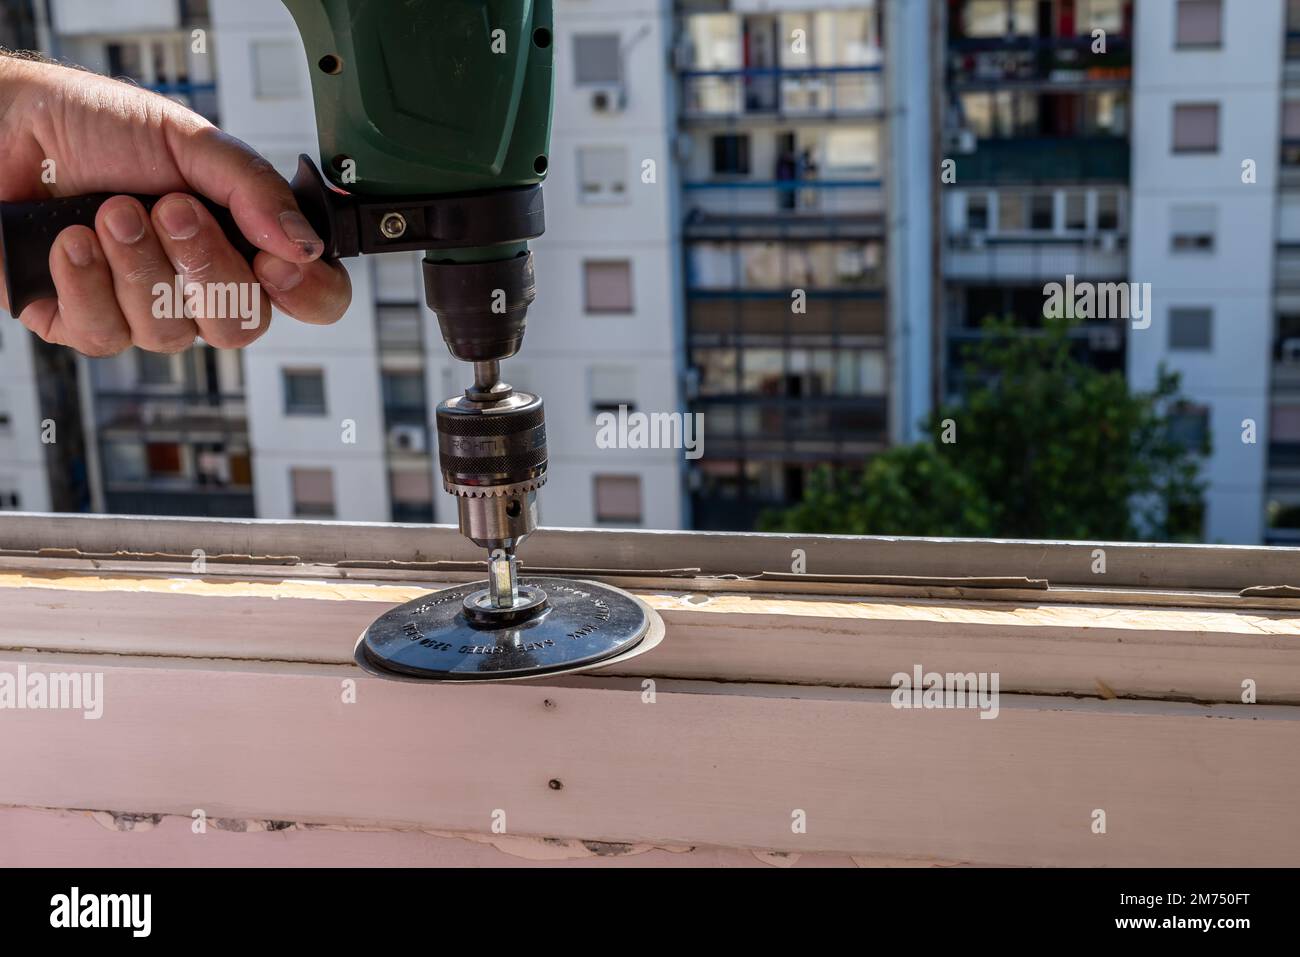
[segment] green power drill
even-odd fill
[[[502,382],[499,364],[519,351],[536,285],[529,243],[545,230],[541,186],[547,172],[554,81],[553,0],[284,0],[301,33],[311,71],[321,158],[320,169],[304,154],[291,185],[301,209],[322,237],[327,258],[422,250],[426,298],[453,357],[473,364],[473,382],[462,394],[440,403],[435,415],[444,488],[457,498],[460,532],[488,551],[489,581],[446,590],[393,610],[371,626],[356,647],[356,661],[373,673],[424,680],[501,680],[572,670],[631,653],[659,619],[647,606],[625,592],[592,582],[519,578],[516,548],[537,526],[537,490],[546,482],[547,450],[542,400]],[[76,223],[91,225],[105,194],[0,206],[7,287],[15,315],[35,299],[55,295],[47,259],[57,232]],[[250,260],[255,253],[225,209],[205,201],[230,239]],[[138,197],[149,209],[156,197]]]

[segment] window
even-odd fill
[[[176,384],[177,379],[176,373],[177,359],[172,355],[166,355],[137,350],[137,379],[139,384],[143,386],[160,386]]]
[[[1283,100],[1282,139],[1292,141],[1300,140],[1300,99]]]
[[[1174,109],[1173,142],[1172,149],[1177,153],[1218,152],[1219,104],[1175,104]]]
[[[418,305],[377,304],[376,309],[377,335],[379,346],[382,351],[404,352],[421,351],[423,347],[423,323]],[[387,256],[375,257],[380,259],[391,258]]]
[[[968,193],[966,197],[966,223],[968,231],[986,231],[988,227],[989,204],[987,194],[981,193]]]
[[[1203,450],[1208,446],[1209,426],[1209,411],[1207,407],[1184,402],[1171,412],[1167,420],[1170,440],[1193,450]]]
[[[0,477],[0,510],[18,510],[21,505],[21,499],[17,487],[17,480],[11,477]]]
[[[333,517],[335,513],[333,472],[329,469],[307,468],[292,468],[290,472],[292,498],[294,515],[298,517]]]
[[[1030,229],[1037,231],[1051,231],[1053,227],[1054,213],[1054,196],[1049,193],[1040,193],[1031,195],[1030,202]]]
[[[420,371],[382,372],[382,389],[384,406],[389,412],[418,411],[423,422],[423,414],[427,407],[424,376]]]
[[[186,473],[184,455],[180,444],[173,442],[149,442],[145,448],[149,477],[154,478],[172,478],[183,477]]]
[[[320,416],[326,414],[326,405],[323,372],[319,370],[283,370],[283,390],[286,415],[305,415]]]
[[[712,137],[713,174],[747,175],[750,173],[750,137],[746,134],[720,134]]]
[[[1176,41],[1176,48],[1216,48],[1222,46],[1222,0],[1179,0],[1177,8]]]
[[[1081,232],[1087,230],[1086,193],[1079,191],[1068,191],[1065,195],[1065,230],[1073,232]]]
[[[1090,34],[1093,29],[1101,29],[1110,34],[1117,34],[1124,30],[1124,21],[1122,0],[1080,0],[1077,10],[1077,33],[1082,34]]]
[[[296,44],[285,41],[257,40],[252,43],[251,49],[254,95],[259,99],[276,99],[296,97],[302,92],[302,69],[299,48]]]
[[[1111,191],[1097,193],[1097,221],[1096,228],[1100,231],[1114,231],[1119,229],[1119,193]]]
[[[1026,227],[1024,197],[1021,193],[1003,191],[998,194],[998,232],[1003,233],[1024,231]]]
[[[12,434],[12,415],[9,409],[8,393],[4,390],[0,390],[0,436],[6,436]]]
[[[642,519],[641,480],[639,476],[624,476],[598,475],[594,477],[595,493],[595,515],[597,523],[639,524]]]
[[[1170,309],[1169,338],[1169,350],[1208,350],[1212,348],[1211,341],[1212,311],[1208,308],[1192,307]]]
[[[578,149],[579,201],[585,204],[625,203],[627,196],[627,179],[628,157],[626,149],[619,147],[583,147]]]
[[[573,37],[575,81],[579,86],[600,85],[615,85],[622,82],[622,57],[619,34],[580,34]]]
[[[852,129],[832,129],[827,131],[825,138],[825,161],[827,170],[845,171],[874,169],[878,165],[879,151],[878,133],[872,128],[858,130]]]
[[[1188,252],[1192,251],[1209,252],[1213,251],[1215,243],[1216,210],[1214,206],[1204,205],[1188,205],[1171,207],[1171,249],[1176,252]]]
[[[628,260],[609,261],[584,261],[585,311],[590,314],[627,314],[633,311],[631,264]]]
[[[433,486],[431,473],[425,468],[418,469],[397,469],[390,471],[389,477],[392,520],[398,522],[433,522]]]
[[[622,405],[628,408],[628,412],[636,410],[636,371],[634,367],[618,366],[601,366],[592,368],[589,373],[589,382],[591,394],[591,405],[593,413],[612,412],[617,413]]]

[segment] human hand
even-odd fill
[[[55,65],[0,56],[0,202],[18,202],[102,192],[162,195],[151,214],[131,195],[115,195],[98,210],[94,229],[72,225],[58,234],[50,254],[50,270],[59,298],[35,301],[17,318],[47,342],[67,345],[89,356],[113,355],[134,344],[149,351],[169,353],[187,349],[198,335],[217,348],[240,348],[258,339],[270,324],[271,305],[304,322],[326,324],[339,320],[350,301],[350,280],[341,264],[320,260],[324,245],[300,211],[286,182],[263,157],[168,98],[108,78]],[[183,284],[246,283],[255,309],[252,317],[209,315],[206,297],[194,296],[184,314],[156,319],[154,288],[160,283],[175,289],[178,275]],[[242,234],[260,250],[251,265],[231,245],[209,212],[190,194],[200,194],[229,209]],[[0,280],[0,305],[9,308],[8,292]],[[42,181],[47,168],[54,170],[53,183]]]

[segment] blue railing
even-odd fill
[[[687,290],[687,299],[701,301],[732,300],[790,300],[790,289],[699,288],[693,287]],[[879,300],[884,298],[884,290],[872,288],[855,288],[833,289],[804,289],[807,299],[816,300]]]
[[[216,94],[216,83],[208,83],[164,83],[148,85],[145,87],[154,92],[167,95],[193,96],[199,94]]]
[[[706,70],[680,70],[680,75],[686,78],[701,77],[745,77],[862,74],[879,73],[882,69],[880,65],[849,65],[843,66],[809,67],[782,67],[762,68],[752,67]]]
[[[788,179],[784,180],[686,181],[682,189],[691,190],[775,189],[790,190],[826,189],[847,188],[851,189],[872,188],[880,188],[883,184],[881,179],[847,180]]]

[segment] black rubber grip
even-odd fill
[[[5,285],[12,315],[17,316],[31,303],[41,299],[54,297],[56,293],[49,266],[50,252],[58,234],[69,226],[82,225],[93,228],[99,207],[115,194],[101,193],[23,203],[0,203],[0,253],[3,257]],[[202,197],[194,197],[208,209],[234,247],[251,262],[258,249],[245,238],[227,209]],[[150,212],[161,197],[135,196]]]

